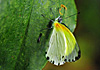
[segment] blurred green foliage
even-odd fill
[[[48,20],[42,17],[41,14],[43,14],[48,18],[53,19],[58,17],[59,15],[58,9],[62,3],[63,4],[68,7],[68,9],[65,14],[65,17],[69,16],[76,13],[77,12],[74,0],[63,0],[65,1],[59,0],[45,0],[47,1],[41,0],[0,0],[0,70],[41,70],[45,65],[47,61],[45,57],[45,51],[46,47],[44,45],[46,41],[45,37],[48,35],[46,35],[46,31],[44,32],[43,33],[42,42],[39,43],[41,44],[37,44],[38,35],[39,35],[41,29],[46,28],[46,27],[50,20]],[[76,15],[70,18],[62,20],[71,30],[73,32],[76,26]],[[55,18],[54,16],[50,10],[51,7],[55,15]]]

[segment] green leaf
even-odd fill
[[[65,15],[66,17],[74,14],[77,12],[76,7],[74,1],[74,0],[54,0],[19,0],[1,0],[0,3],[0,70],[42,70],[42,69],[45,65],[47,61],[45,56],[45,52],[46,46],[45,48],[46,36],[46,32],[43,32],[43,36],[40,43],[38,45],[37,40],[41,29],[46,28],[46,27],[50,20],[47,19],[42,17],[41,14],[44,14],[47,18],[54,19],[54,16],[55,14],[56,19],[59,15],[58,8],[60,8],[60,5],[63,4],[67,7],[67,10]],[[76,15],[62,21],[70,28],[70,30],[73,32],[76,26]],[[52,10],[51,12],[50,9],[51,7],[54,13],[54,15],[52,14]]]

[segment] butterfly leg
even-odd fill
[[[38,39],[37,38],[37,43],[41,42],[40,41],[40,39],[42,35],[42,33],[40,33]]]
[[[53,20],[50,20],[49,25],[48,23],[47,28],[41,29],[40,31],[51,29],[52,29],[52,24]],[[42,33],[40,33],[38,39],[37,38],[37,43],[41,42],[40,41],[40,39],[42,35]],[[41,15],[45,18],[46,18],[42,13]],[[48,18],[47,17],[47,19],[48,19]]]
[[[40,33],[38,39],[37,38],[37,43],[41,42],[40,41],[41,36],[42,38],[42,33]],[[53,29],[51,28],[53,27],[49,28],[49,27],[41,30],[41,31],[49,29]]]

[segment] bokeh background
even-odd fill
[[[81,56],[80,60],[76,61],[78,62],[72,63],[67,63],[62,66],[58,67],[57,67],[52,64],[48,62],[46,66],[43,70],[100,70],[100,0],[75,0],[75,1],[78,11],[80,11],[80,14],[78,15],[77,26],[75,31],[74,34],[75,35],[79,45],[81,49]]]

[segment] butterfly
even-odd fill
[[[61,16],[57,17],[54,21],[50,21],[52,22],[52,25],[48,28],[52,29],[52,30],[49,41],[48,46],[49,44],[49,46],[46,51],[46,56],[47,60],[53,64],[58,66],[61,65],[62,65],[66,62],[74,62],[80,58],[81,56],[80,48],[79,47],[75,38],[73,34],[67,26],[63,23],[62,24],[62,20],[63,20]],[[41,38],[42,34],[41,32],[37,41],[39,42],[40,40],[40,36]],[[64,9],[68,9],[63,5],[60,6],[63,7]],[[62,16],[62,14],[61,11],[60,13],[61,9],[60,7],[59,12]]]

